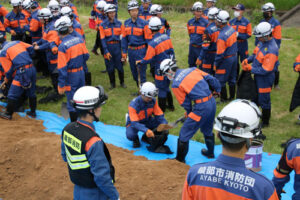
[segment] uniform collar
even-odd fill
[[[216,160],[219,162],[225,163],[225,164],[237,166],[241,167],[245,167],[245,163],[243,159],[233,157],[227,156],[223,154],[220,154]]]
[[[93,124],[89,122],[79,119],[78,118],[77,122],[84,126],[88,127],[89,128],[94,131],[95,131],[95,128]]]

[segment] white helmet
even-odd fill
[[[217,14],[219,13],[219,9],[216,7],[211,7],[208,11],[208,15],[207,13],[208,19],[212,20],[216,19]]]
[[[72,26],[72,22],[70,18],[67,16],[63,16],[61,17],[57,20],[56,21],[54,25],[56,31],[61,32],[67,31],[69,28],[70,27]]]
[[[153,4],[150,9],[149,13],[152,15],[162,14],[163,13],[163,9],[161,5],[155,4]]]
[[[222,133],[224,133],[238,137],[243,138],[253,138],[261,133],[261,127],[260,123],[261,113],[259,109],[256,104],[252,102],[247,100],[238,99],[233,101],[224,107],[216,118],[215,120],[214,129]]]
[[[104,8],[104,12],[106,13],[111,12],[115,12],[116,10],[116,6],[113,4],[106,4]]]
[[[73,12],[71,8],[67,6],[63,7],[62,6],[60,13],[61,11],[61,15],[65,16],[69,16],[69,17],[73,16]]]
[[[219,12],[216,17],[216,19],[217,21],[222,23],[224,24],[228,22],[230,18],[230,16],[228,12],[224,10],[223,10],[219,11]]]
[[[161,62],[160,67],[160,74],[164,75],[162,76],[169,75],[173,77],[170,79],[173,79],[175,75],[176,74],[169,74],[168,70],[169,71],[170,70],[174,72],[176,72],[177,68],[178,68],[176,64],[176,61],[175,60],[171,58],[172,59],[165,59]]]
[[[160,19],[161,18],[155,17],[151,17],[149,21],[149,26],[150,30],[155,31],[159,31],[162,27],[162,23]]]
[[[258,38],[268,36],[272,33],[272,27],[270,23],[266,22],[262,22],[258,24],[254,29],[253,35],[254,35]]]
[[[69,0],[60,0],[60,5],[61,7],[68,6],[69,6],[70,2]]]
[[[261,12],[275,11],[275,7],[274,4],[269,2],[269,3],[264,4],[261,9],[263,11]]]
[[[158,91],[156,87],[153,83],[149,82],[145,82],[145,84],[144,82],[140,90],[140,92],[141,94],[147,97],[151,97],[154,98],[158,95]]]
[[[195,2],[192,7],[191,10],[192,11],[202,11],[203,9],[203,4],[202,3],[198,1],[199,2]]]
[[[218,1],[216,0],[206,0],[206,2],[211,2],[216,3]]]
[[[50,9],[46,8],[42,8],[42,9],[38,11],[38,18],[41,19],[49,19],[53,17],[52,13],[51,13]]]
[[[11,2],[10,2],[13,7],[19,6],[22,5],[22,0],[11,0]]]
[[[104,9],[107,3],[103,0],[102,0],[97,3],[97,7],[96,8],[101,11],[104,11]]]
[[[22,5],[23,9],[27,10],[31,9],[32,5],[34,5],[34,2],[31,0],[24,0],[22,3]]]
[[[132,0],[128,2],[127,9],[128,11],[131,10],[135,9],[139,9],[139,5],[137,1],[136,0]]]
[[[58,16],[60,13],[60,7],[59,3],[55,0],[51,0],[48,5],[47,8],[49,8],[52,13],[54,16]]]
[[[78,110],[89,110],[94,109],[106,103],[106,101],[108,98],[108,97],[105,93],[103,87],[100,85],[95,87],[91,86],[84,86],[78,89],[74,94],[72,102],[73,106]]]

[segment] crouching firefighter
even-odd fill
[[[186,69],[178,69],[178,68],[174,60],[166,59],[160,65],[161,74],[171,80],[173,80],[172,86],[172,90],[178,102],[186,111],[186,119],[180,131],[177,148],[177,154],[176,159],[181,162],[185,162],[185,158],[188,152],[189,146],[189,140],[192,138],[199,128],[204,135],[204,137],[207,149],[202,149],[201,153],[208,158],[214,158],[214,148],[215,140],[213,132],[212,133],[214,119],[216,111],[216,103],[210,88],[214,89],[214,95],[220,96],[221,86],[218,80],[214,77],[194,67]]]
[[[84,86],[78,89],[75,93],[72,103],[78,114],[78,121],[69,123],[62,131],[61,154],[64,161],[68,163],[69,176],[74,185],[74,200],[107,199],[116,200],[120,198],[117,190],[113,184],[115,182],[114,177],[114,169],[109,152],[104,142],[95,131],[93,121],[99,121],[102,108],[108,98],[104,91],[103,87],[100,85],[96,87],[90,86]]]
[[[11,81],[11,85],[8,91],[8,95],[7,97],[8,101],[5,113],[0,113],[0,118],[11,119],[14,111],[15,106],[19,104],[22,95],[25,91],[26,96],[29,97],[29,106],[31,110],[26,113],[28,115],[32,117],[36,117],[36,96],[35,92],[36,76],[36,72],[35,68],[32,64],[33,47],[31,45],[18,41],[9,42],[5,41],[4,35],[0,32],[0,46],[4,47],[0,50],[0,61],[3,68],[6,69],[5,77],[3,82],[1,85],[1,90],[4,90],[8,85]]]
[[[156,128],[161,124],[167,124],[167,120],[164,118],[164,114],[158,104],[155,97],[156,97],[158,93],[157,89],[153,83],[149,82],[145,82],[142,86],[140,91],[141,95],[132,100],[129,105],[128,110],[129,110],[126,122],[126,137],[131,141],[133,141],[133,147],[135,148],[140,147],[140,143],[138,135],[138,131],[144,132],[141,140],[151,145],[147,147],[149,151],[159,153],[164,153],[171,154],[169,147],[163,144],[167,141],[168,135],[168,130],[164,130],[160,132]]]

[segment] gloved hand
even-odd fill
[[[246,59],[245,58],[242,62],[242,65],[244,65],[248,64],[248,60]]]
[[[155,136],[152,130],[148,129],[146,133],[146,136],[149,137],[155,137]]]
[[[295,68],[296,73],[297,72],[300,72],[300,65],[297,65]]]
[[[201,60],[198,58],[197,57],[196,64],[198,66],[202,64],[202,60]]]
[[[122,53],[121,63],[122,61],[122,63],[126,63],[127,59],[127,54],[126,53]]]
[[[58,52],[58,47],[53,47],[51,50],[53,54],[57,54]]]
[[[112,56],[111,55],[109,52],[105,54],[104,57],[105,59],[110,60]]]
[[[65,87],[62,87],[62,88],[58,86],[58,92],[61,96],[62,95],[65,93]]]
[[[188,118],[188,113],[186,111],[184,114],[185,118]]]
[[[16,32],[13,30],[10,31],[10,32],[12,36],[16,36]]]
[[[213,95],[215,99],[220,97],[220,92],[213,91]]]
[[[142,60],[137,60],[136,63],[136,65],[140,65],[139,64],[141,61]]]
[[[251,71],[252,67],[250,64],[244,64],[246,65],[242,65],[242,69],[245,71]]]

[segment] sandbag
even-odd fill
[[[299,76],[294,89],[290,105],[290,107],[289,111],[291,112],[299,106],[300,106],[300,74],[299,72]]]
[[[252,78],[251,73],[252,72],[246,71],[242,71],[242,72],[239,77],[237,84],[237,98],[241,99],[245,99],[253,101],[256,101],[257,97],[257,92],[255,80]]]

